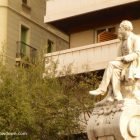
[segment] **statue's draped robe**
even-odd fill
[[[122,46],[121,49],[122,56],[124,55],[129,57],[130,63],[129,61],[128,66],[127,64],[125,68],[124,66],[125,74],[125,78],[128,79],[132,79],[132,80],[136,78],[140,78],[140,37],[132,33],[128,38],[126,43],[128,43],[125,46],[127,47],[122,47],[124,46],[122,43],[121,46]],[[122,76],[124,76],[123,74]],[[125,54],[126,53],[128,54]]]

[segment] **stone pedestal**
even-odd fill
[[[111,104],[107,104],[99,106],[96,106],[93,111],[92,115],[88,122],[87,128],[87,132],[89,140],[140,140],[140,103],[139,103],[134,99],[126,99],[122,102],[114,102]]]

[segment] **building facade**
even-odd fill
[[[69,47],[69,40],[67,35],[58,30],[53,28],[49,25],[45,24],[44,21],[45,9],[46,9],[45,5],[46,1],[44,0],[1,0],[0,3],[0,38],[1,54],[3,62],[7,65],[14,66],[15,64],[20,65],[26,62],[26,63],[30,64],[34,63],[36,55],[42,48],[46,52],[44,53],[49,53],[55,51],[65,49]]]
[[[139,15],[140,4],[139,0],[123,0],[119,1],[99,0],[66,0],[68,1],[62,0],[50,0],[46,2],[46,14],[44,18],[45,23],[50,24],[61,31],[66,33],[69,37],[70,43],[70,48],[65,50],[45,55],[45,59],[50,57],[59,61],[58,69],[58,73],[63,70],[63,67],[67,68],[71,65],[71,73],[76,74],[88,72],[104,69],[109,61],[114,59],[118,55],[119,47],[119,41],[117,38],[117,32],[119,24],[122,20],[131,20],[134,26],[134,31],[136,34],[140,34],[140,13]],[[65,74],[61,72],[62,76]],[[46,66],[47,68],[47,63]]]

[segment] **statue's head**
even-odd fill
[[[131,22],[127,20],[125,20],[121,22],[119,28],[118,33],[118,37],[121,39],[123,39],[127,37],[129,35],[127,34],[133,31],[133,26]]]
[[[133,30],[133,26],[131,22],[127,20],[125,20],[120,23],[120,28],[122,28],[127,31],[132,31]]]

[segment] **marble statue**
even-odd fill
[[[101,82],[98,89],[88,92],[92,95],[98,95],[108,93],[104,99],[98,103],[96,103],[91,114],[87,124],[87,135],[89,140],[140,140],[140,40],[139,36],[133,33],[133,27],[130,21],[125,20],[120,23],[120,26],[118,32],[118,36],[120,40],[121,56],[117,57],[116,60],[109,62],[108,66],[106,69]],[[125,83],[130,83],[131,90],[122,90],[123,88],[127,89],[127,84]],[[126,95],[133,95],[129,96]],[[133,82],[133,87],[132,85]]]
[[[121,22],[118,30],[118,38],[120,39],[121,49],[121,56],[116,58],[116,60],[112,61],[110,61],[104,73],[103,78],[100,84],[98,89],[91,91],[89,91],[89,94],[94,95],[100,95],[100,94],[104,95],[107,91],[109,86],[111,85],[112,87],[114,98],[110,98],[111,101],[117,100],[118,101],[124,100],[121,92],[120,87],[121,80],[133,81],[139,79],[140,77],[140,37],[132,32],[133,30],[133,26],[131,22],[127,20],[125,20]]]

